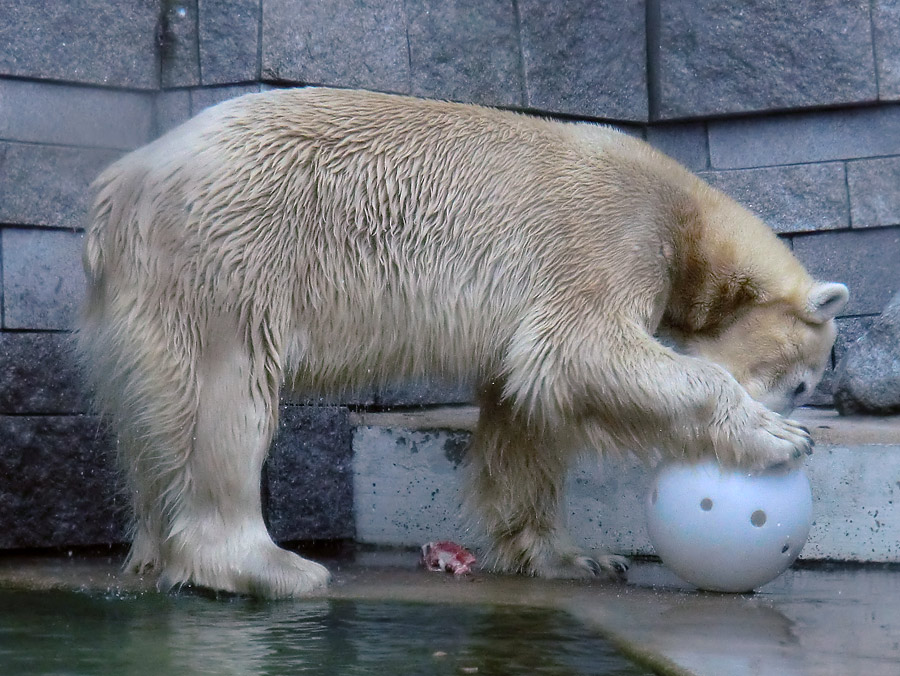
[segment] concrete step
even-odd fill
[[[476,547],[478,543],[467,529],[461,514],[461,466],[466,444],[478,414],[474,407],[451,407],[413,412],[353,414],[354,494],[357,541],[372,545],[417,546],[434,539],[453,539]],[[817,449],[804,465],[813,488],[814,522],[801,559],[865,562],[900,562],[900,418],[842,418],[832,411],[805,409],[793,416],[811,428]],[[569,474],[566,508],[568,525],[577,543],[588,549],[602,549],[626,555],[653,555],[645,524],[643,501],[652,475],[652,468],[635,459],[598,458],[588,453]]]

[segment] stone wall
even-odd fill
[[[550,3],[532,0],[77,0],[49,3],[0,0],[0,467],[0,548],[104,543],[122,538],[121,499],[108,484],[106,458],[112,445],[99,421],[91,415],[72,363],[69,334],[84,290],[79,258],[90,180],[109,162],[217,101],[266,87],[312,84],[348,86],[494,105],[565,118],[609,121],[645,138],[766,218],[817,276],[847,282],[854,296],[841,319],[836,356],[871,323],[900,285],[900,0],[743,0],[561,0]],[[347,408],[373,408],[467,401],[469,386],[427,382],[368,392],[328,403],[330,407],[288,412],[267,477],[272,530],[285,539],[353,536],[353,520],[346,476],[329,464],[328,448],[349,459]],[[332,504],[337,518],[299,517],[288,492],[302,450],[311,448],[332,492],[324,502],[314,495],[307,513]],[[816,404],[830,403],[830,378],[816,393]]]

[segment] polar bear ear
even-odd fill
[[[849,289],[841,283],[819,282],[811,286],[805,310],[806,318],[810,321],[816,323],[824,323],[836,316],[849,300]]]

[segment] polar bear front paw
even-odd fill
[[[506,572],[524,574],[547,579],[598,580],[617,582],[626,582],[630,562],[626,557],[609,554],[597,554],[589,556],[576,551],[563,551],[554,553],[544,552],[537,556],[530,557],[530,561],[525,565],[513,563],[504,564],[502,560],[496,559],[492,567],[495,572]]]
[[[584,558],[586,564],[590,567],[595,577],[624,582],[627,578],[627,573],[630,566],[629,560],[625,557],[617,555],[607,554],[594,557],[576,557],[576,562]]]
[[[627,558],[620,556],[607,554],[603,555],[590,556],[580,555],[560,556],[558,559],[545,562],[541,565],[535,567],[533,574],[539,577],[550,579],[598,579],[607,581],[624,582],[627,578],[629,563]]]
[[[782,416],[758,404],[758,409],[754,425],[747,439],[738,460],[740,464],[755,469],[762,469],[779,465],[795,465],[806,455],[810,455],[813,450],[814,442],[808,429],[800,423]]]

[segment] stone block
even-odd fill
[[[312,392],[293,392],[286,390],[282,392],[282,400],[284,404],[294,406],[328,407],[339,406],[355,407],[359,408],[375,406],[376,402],[376,391],[372,386],[359,389],[351,390],[335,394],[323,394]]]
[[[159,92],[155,98],[155,126],[157,135],[161,135],[183,123],[191,117],[191,91],[186,88]]]
[[[418,96],[501,106],[522,106],[524,102],[521,62],[516,14],[513,4],[507,0],[427,0],[407,4],[411,94]]]
[[[847,178],[850,195],[851,213],[852,227],[864,227],[894,225],[900,224],[900,158],[894,157],[850,162],[847,166]]]
[[[0,549],[63,547],[113,544],[127,541],[125,524],[128,520],[128,500],[122,494],[111,451],[115,447],[96,417],[85,416],[0,416]]]
[[[708,123],[711,165],[715,169],[743,168],[864,158],[900,154],[900,105],[889,105],[851,110],[780,114],[769,117],[714,121]]]
[[[199,0],[199,53],[202,84],[206,85],[256,81],[259,77],[259,26],[263,4],[260,0]],[[266,1],[265,6],[268,11],[270,3]]]
[[[485,546],[485,542],[476,539],[480,534],[468,528],[463,510],[463,461],[470,436],[468,432],[453,428],[412,428],[375,425],[357,427],[354,432],[354,487],[357,510],[357,540],[364,543],[395,546],[418,546],[430,540],[449,539],[460,541],[471,547]],[[601,465],[595,457],[587,456],[574,466],[568,475],[564,514],[575,542],[581,547],[624,553],[652,554],[644,523],[643,499],[650,481],[647,466],[633,459],[607,458]]]
[[[320,539],[342,539],[354,537],[352,473],[353,462],[348,409],[336,407],[288,407],[281,407],[280,425],[266,468],[265,493],[267,497],[268,525],[273,538],[278,541],[290,541]]]
[[[545,111],[627,121],[646,121],[648,117],[645,24],[645,2],[641,0],[622,2],[614,0],[565,0],[550,3],[539,0],[519,0],[518,4],[521,20],[521,38],[528,106]]]
[[[198,13],[197,0],[162,0],[159,35],[160,83],[162,87],[181,87],[196,86],[200,84],[200,61],[198,57]]]
[[[50,333],[0,332],[0,414],[13,414],[22,415],[33,414],[54,415],[86,412],[88,406],[75,356],[74,343],[70,334]]]
[[[354,500],[356,506],[357,540],[362,543],[397,546],[420,546],[430,540],[450,539],[474,545],[464,526],[462,514],[461,464],[469,437],[467,432],[455,430],[420,430],[367,426],[355,428],[353,438],[354,460],[353,474]]]
[[[379,388],[376,392],[376,402],[379,407],[419,407],[433,405],[466,404],[473,403],[477,397],[472,384],[464,383],[454,383],[434,378],[425,378],[420,380],[406,383],[399,383],[393,386]]]
[[[90,204],[90,183],[105,167],[118,157],[118,152],[109,150],[10,143],[0,143],[0,222],[7,224],[77,228],[84,227]]]
[[[82,234],[73,232],[18,229],[2,230],[2,264],[4,329],[66,330],[73,328],[85,291],[85,283],[81,266]]]
[[[704,123],[697,122],[687,123],[663,123],[649,126],[646,131],[646,140],[656,148],[679,162],[692,171],[701,171],[709,168],[709,153],[706,127]]]
[[[657,55],[658,119],[671,119],[876,101],[877,95],[869,3],[840,0],[809,0],[779,3],[772,0],[705,0],[701,2],[660,2]]]
[[[800,559],[819,560],[871,562],[900,562],[900,528],[900,502],[895,478],[900,470],[900,446],[894,433],[895,443],[867,443],[859,441],[836,445],[819,442],[812,456],[806,463],[806,471],[812,484],[814,521]],[[841,425],[840,420],[830,420],[826,423],[834,427]]]
[[[839,163],[822,163],[754,169],[704,172],[700,175],[716,188],[720,189],[757,214],[777,232],[784,233],[844,228],[849,226],[849,206],[844,167]]]
[[[408,93],[410,79],[407,25],[404,4],[390,0],[334,0],[330,2],[307,2],[303,0],[266,0],[262,21],[262,79],[267,80],[361,88],[402,93]]]
[[[410,415],[403,424],[393,414],[371,415],[354,432],[354,487],[357,510],[357,539],[364,543],[394,546],[419,546],[430,539],[456,539],[470,546],[479,546],[461,515],[462,481],[459,461],[469,435],[461,429],[472,429],[474,412],[467,421],[437,421],[430,412],[419,417],[429,419],[425,428]],[[815,520],[801,560],[900,561],[900,504],[896,479],[900,472],[900,419],[880,421],[838,418],[835,413],[804,409],[795,412],[796,419],[810,428],[817,443],[815,452],[804,464],[812,484]],[[630,458],[604,458],[602,464],[588,454],[569,473],[564,515],[577,546],[630,555],[654,554],[645,527],[644,502],[651,476],[648,465]]]
[[[191,114],[195,115],[205,108],[215,105],[229,99],[234,98],[250,93],[257,93],[261,90],[259,85],[253,84],[251,85],[238,85],[218,87],[206,87],[193,89],[190,91],[191,101]]]
[[[821,233],[795,236],[793,240],[794,253],[815,278],[846,283],[850,290],[850,300],[842,315],[878,314],[900,287],[900,228],[879,229]]]
[[[844,415],[856,413],[886,415],[900,413],[900,292],[892,299],[879,317],[872,320],[868,329],[855,341],[848,345],[835,371],[834,397],[837,409]]]
[[[146,143],[153,134],[153,95],[149,93],[93,88],[34,82],[0,79],[0,135],[4,140],[65,145],[89,146],[101,148],[130,149]]]
[[[107,0],[67,0],[63,2],[35,2],[31,0],[6,0],[2,5],[0,28],[0,73],[21,77],[57,80],[141,89],[155,89],[159,83],[156,42],[159,5],[158,0],[126,0],[115,2]]]
[[[900,100],[900,2],[896,0],[879,0],[872,3],[872,19],[874,32],[876,65],[878,78],[879,100]]]

